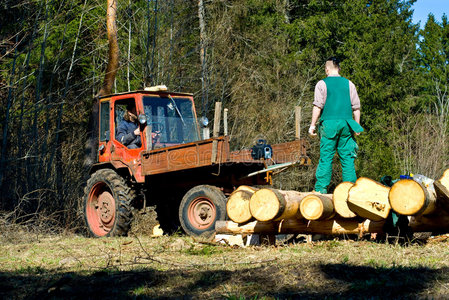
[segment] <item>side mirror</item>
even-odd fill
[[[208,126],[209,122],[208,118],[204,116],[203,115],[200,119],[200,123],[201,127],[205,128],[206,127]]]
[[[141,125],[145,125],[147,122],[146,116],[145,114],[141,114],[138,116],[138,120]]]

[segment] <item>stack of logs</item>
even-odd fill
[[[402,179],[393,184],[391,188],[365,177],[359,178],[355,183],[343,182],[336,187],[333,194],[322,194],[311,192],[286,191],[267,188],[259,189],[247,186],[240,186],[229,197],[227,204],[227,215],[231,221],[217,221],[216,226],[216,233],[239,234],[251,234],[255,233],[266,234],[320,234],[331,235],[348,234],[383,233],[386,220],[392,210],[398,214],[409,216],[409,225],[414,232],[449,232],[449,168],[439,180],[433,182],[408,179]]]

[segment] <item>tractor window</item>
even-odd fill
[[[143,97],[145,113],[148,123],[152,126],[152,130],[160,131],[159,143],[178,144],[191,142],[199,140],[198,128],[193,109],[193,102],[186,98],[154,97]]]
[[[123,144],[130,149],[141,148],[141,137],[139,136],[133,138],[129,136],[130,132],[137,127],[132,128],[132,126],[127,125],[130,120],[127,114],[127,122],[125,122],[125,115],[128,110],[136,115],[137,115],[136,108],[135,100],[132,98],[126,99],[115,101],[114,105],[114,109],[115,133],[115,139],[119,142]]]
[[[105,102],[100,103],[100,141],[109,141],[110,139],[110,134],[109,123],[110,117],[109,109],[110,105],[109,101]]]

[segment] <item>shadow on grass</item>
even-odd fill
[[[247,297],[288,299],[335,298],[413,298],[420,294],[425,297],[433,297],[433,294],[426,294],[426,290],[438,283],[449,282],[449,268],[434,269],[425,268],[384,268],[338,264],[326,264],[324,265],[310,265],[303,269],[300,265],[290,267],[287,271],[284,267],[274,265],[240,269],[235,271],[223,270],[200,270],[190,269],[165,271],[148,268],[131,271],[101,271],[87,275],[76,273],[50,273],[42,269],[26,270],[21,273],[0,272],[0,299],[116,299],[133,298],[148,299],[161,298],[214,299],[218,298],[243,299]],[[436,297],[443,297],[440,292]]]
[[[386,298],[416,298],[420,296],[417,296],[425,291],[431,293],[440,293],[435,288],[439,284],[449,282],[449,268],[446,267],[437,269],[432,269],[424,267],[383,267],[357,266],[345,264],[325,264],[320,267],[326,278],[336,282],[344,282],[349,285],[347,290],[337,296],[346,297],[352,297],[357,296],[361,297]],[[422,295],[419,297],[428,297],[431,295]],[[443,296],[441,293],[438,298]]]

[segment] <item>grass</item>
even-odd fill
[[[185,296],[197,299],[274,299],[297,298],[444,298],[449,295],[449,241],[445,239],[420,245],[416,244],[404,246],[366,241],[338,240],[320,241],[309,244],[304,243],[242,248],[235,248],[223,245],[197,242],[186,236],[177,236],[153,238],[143,235],[137,236],[96,239],[73,235],[40,235],[37,240],[34,235],[22,231],[18,237],[0,235],[0,298],[10,299],[41,298],[181,298]]]

